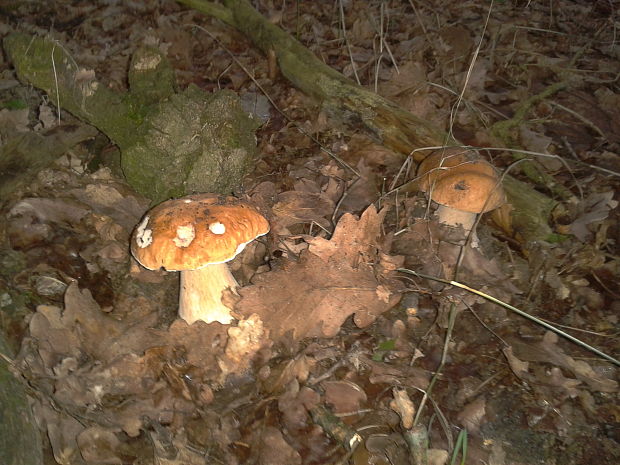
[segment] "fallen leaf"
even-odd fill
[[[72,196],[84,204],[90,206],[95,214],[108,216],[118,224],[128,231],[132,230],[146,210],[149,204],[148,200],[138,195],[127,187],[118,183],[101,179],[100,181],[87,185],[83,188],[70,190]]]
[[[313,390],[307,387],[300,387],[298,380],[293,380],[288,385],[286,390],[278,397],[278,408],[282,415],[282,421],[284,426],[288,429],[294,431],[305,429],[308,427],[310,417],[308,411],[319,403],[320,399],[320,395]]]
[[[294,358],[274,367],[269,376],[263,383],[265,390],[269,393],[274,393],[284,389],[285,386],[289,385],[291,381],[295,380],[301,382],[305,382],[311,369],[316,363],[315,359],[303,354],[301,354]]]
[[[77,420],[70,416],[60,412],[45,403],[37,406],[35,413],[41,428],[47,429],[47,436],[52,449],[54,459],[58,464],[65,465],[71,465],[77,463],[82,463],[76,439],[77,435],[85,428]]]
[[[527,150],[545,154],[549,146],[553,143],[553,139],[549,137],[542,134],[536,132],[532,130],[525,125],[519,126],[520,138],[521,142],[523,146]]]
[[[396,412],[401,419],[402,426],[407,430],[411,429],[413,427],[413,423],[415,412],[415,407],[408,395],[406,389],[393,388],[392,391],[394,399],[390,403],[390,408]]]
[[[99,304],[93,298],[91,292],[87,289],[80,290],[76,282],[69,285],[65,293],[65,308],[62,315],[62,322],[64,327],[77,332],[81,340],[81,344],[85,351],[95,359],[104,360],[111,356],[110,349],[110,340],[115,338],[124,332],[124,324],[110,317],[101,311]]]
[[[375,142],[368,137],[360,134],[354,134],[348,143],[348,152],[355,154],[355,157],[365,161],[365,163],[371,166],[392,166],[399,165],[402,161],[400,155],[382,145]],[[412,82],[406,82],[404,90],[406,90],[412,86]],[[336,174],[342,178],[344,173],[340,172]],[[334,164],[334,167],[342,171],[340,167]],[[422,82],[427,78],[425,77],[419,82]],[[396,87],[394,91],[399,90]]]
[[[617,381],[607,378],[595,372],[589,364],[584,361],[576,360],[565,353],[558,345],[558,335],[550,331],[547,331],[540,342],[527,344],[520,341],[513,341],[512,344],[516,354],[520,359],[535,362],[542,362],[552,364],[569,371],[575,375],[577,379],[589,385],[592,389],[602,392],[614,392],[618,390],[618,385]]]
[[[71,199],[53,198],[27,198],[19,201],[9,210],[8,218],[21,217],[28,217],[40,223],[46,223],[76,226],[89,212],[88,207],[84,204]]]
[[[266,465],[294,465],[302,463],[301,457],[298,452],[289,445],[284,438],[280,430],[274,427],[268,426],[262,431],[260,440],[261,448],[259,456],[259,464]]]
[[[98,426],[91,426],[82,431],[77,437],[77,444],[80,450],[81,455],[87,462],[99,464],[122,464],[123,462],[119,455],[119,451],[120,441],[113,432],[108,429]]]
[[[297,224],[314,222],[326,228],[330,228],[330,222],[324,217],[332,215],[334,207],[333,201],[328,198],[323,194],[319,193],[315,193],[294,191],[282,192],[277,197],[277,203],[273,206],[272,211],[273,216],[272,229],[277,233],[281,230]]]
[[[382,362],[375,361],[363,356],[359,356],[359,363],[366,366],[372,370],[368,378],[371,384],[378,384],[382,383],[413,388],[426,389],[430,380],[430,376],[428,372],[420,368],[411,366],[395,366]]]
[[[480,428],[482,420],[486,413],[486,400],[482,397],[480,397],[466,405],[457,417],[463,426],[470,432],[477,433]]]
[[[583,383],[578,380],[570,378],[565,377],[561,369],[557,367],[553,367],[550,371],[549,375],[545,381],[551,386],[560,388],[571,398],[576,398],[580,391],[577,387]]]
[[[582,208],[583,213],[569,225],[570,230],[573,235],[583,242],[587,242],[593,233],[588,227],[591,224],[604,220],[609,216],[609,212],[618,206],[618,201],[613,200],[614,194],[613,190],[608,192],[591,194],[583,203]]]
[[[516,376],[521,379],[527,381],[531,379],[528,370],[529,366],[529,362],[524,362],[520,360],[515,356],[514,357],[512,346],[507,346],[502,350],[506,358],[511,369]]]
[[[228,328],[228,338],[224,354],[219,361],[219,365],[222,371],[222,381],[224,381],[227,375],[233,373],[237,374],[242,373],[248,369],[254,357],[259,350],[269,345],[268,332],[264,327],[262,322],[258,315],[252,314],[249,318],[239,321],[238,326]]]
[[[378,213],[372,205],[358,218],[350,214],[343,215],[336,228],[331,240],[319,238],[309,238],[310,247],[297,263],[285,262],[281,269],[256,276],[254,284],[239,290],[241,298],[234,310],[246,317],[254,313],[258,314],[271,333],[273,341],[277,341],[290,332],[295,339],[320,336],[331,337],[338,333],[340,326],[350,315],[354,315],[354,321],[358,327],[365,327],[372,323],[377,316],[393,307],[401,297],[396,293],[386,296],[387,287],[380,290],[378,296],[377,289],[388,278],[376,275],[375,268],[380,228],[386,210]]]
[[[320,384],[325,392],[325,401],[333,407],[332,409],[334,413],[351,413],[359,410],[362,404],[366,402],[367,398],[366,394],[362,388],[353,382],[346,380],[338,380],[336,381],[325,381]]]
[[[447,450],[439,449],[428,449],[428,461],[429,465],[444,465],[447,463],[449,455]]]
[[[381,196],[377,187],[378,183],[376,174],[367,163],[363,157],[358,162],[356,168],[360,176],[349,182],[345,190],[346,196],[342,197],[339,207],[340,210],[355,213],[363,211]]]
[[[30,131],[29,127],[29,109],[27,108],[12,110],[4,108],[0,112],[0,137],[3,143],[6,142],[7,138],[15,134],[15,132],[21,133]]]

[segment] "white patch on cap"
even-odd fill
[[[235,256],[242,252],[248,243],[247,242],[238,245],[235,252]]]
[[[152,235],[152,229],[146,229],[146,227],[150,218],[147,216],[145,216],[141,223],[137,226],[136,231],[136,242],[139,248],[146,248],[151,244],[153,240]]]
[[[177,227],[176,236],[173,241],[177,247],[188,247],[191,243],[195,237],[195,230],[193,224],[183,225]]]
[[[183,202],[187,204],[188,203],[192,203],[192,200],[190,199],[185,199]]]
[[[226,228],[223,224],[219,222],[216,222],[209,225],[209,229],[213,234],[220,235],[225,233],[226,232]]]

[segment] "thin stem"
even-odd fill
[[[397,271],[408,274],[461,288],[484,298],[518,314],[523,317],[540,325],[582,347],[596,354],[615,365],[620,366],[620,361],[588,344],[561,330],[556,327],[498,299],[475,289],[469,287],[459,282],[446,280],[436,277],[423,274],[407,269],[399,268]]]

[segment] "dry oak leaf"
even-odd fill
[[[277,232],[296,224],[314,222],[326,228],[330,226],[330,224],[326,217],[331,215],[334,209],[334,202],[324,194],[320,193],[316,193],[295,191],[289,191],[278,194],[277,199],[277,203],[273,206],[272,211],[274,217],[272,223],[272,229]]]
[[[416,409],[407,392],[406,389],[400,389],[396,387],[392,389],[394,399],[389,404],[390,408],[398,414],[401,419],[401,423],[404,429],[409,430],[413,427],[414,416]]]
[[[321,386],[325,392],[324,397],[326,402],[331,405],[334,413],[339,414],[349,413],[358,411],[367,400],[367,396],[364,390],[357,384],[351,381],[346,380],[327,380],[322,382]]]
[[[280,430],[271,426],[267,426],[263,431],[257,431],[258,435],[259,453],[259,459],[258,463],[261,465],[296,465],[302,463],[300,454],[290,445],[286,441]]]
[[[373,205],[358,218],[348,213],[343,215],[337,225],[331,240],[316,238],[306,239],[310,244],[309,250],[303,253],[298,263],[285,262],[281,269],[256,276],[254,285],[240,289],[241,300],[236,305],[236,311],[247,317],[254,313],[258,314],[275,342],[290,332],[296,341],[306,337],[331,337],[337,334],[341,325],[350,315],[354,315],[354,322],[359,327],[368,326],[382,313],[396,305],[401,297],[398,293],[385,294],[390,290],[389,279],[378,272],[380,227],[386,211],[377,212]]]
[[[554,365],[572,373],[576,379],[585,383],[593,390],[601,392],[617,392],[619,383],[615,380],[598,373],[586,362],[582,360],[577,360],[565,353],[563,349],[558,345],[559,338],[557,334],[547,331],[540,342],[534,343],[525,343],[521,341],[512,341],[511,345],[519,359],[531,362],[540,362]],[[576,386],[568,386],[572,388]]]

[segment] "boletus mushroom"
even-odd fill
[[[475,223],[477,215],[493,210],[505,203],[505,195],[497,171],[490,163],[480,158],[472,151],[454,148],[447,148],[435,152],[421,162],[418,168],[419,186],[422,191],[427,193],[431,199],[439,205],[437,211],[439,222],[452,227],[462,226],[465,233],[469,234]],[[477,246],[477,238],[474,231],[472,239],[472,245]]]
[[[163,202],[150,210],[136,227],[131,238],[131,251],[136,260],[147,269],[154,270],[162,268],[169,271],[180,271],[179,316],[190,324],[198,320],[228,324],[234,319],[222,301],[222,292],[228,288],[234,292],[238,286],[226,263],[236,257],[249,242],[269,232],[269,223],[255,208],[233,197],[210,194],[196,194]]]

